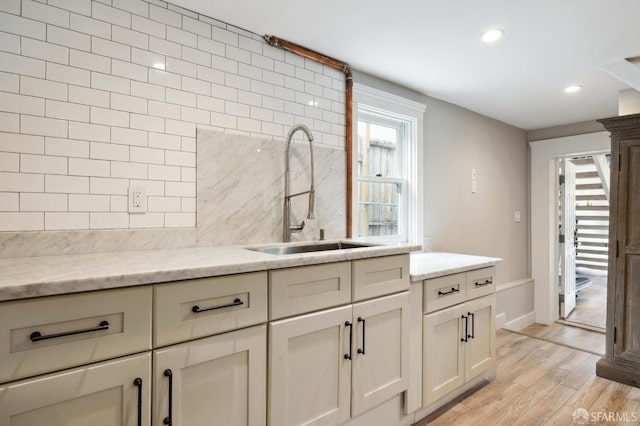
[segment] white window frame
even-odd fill
[[[406,223],[402,223],[399,215],[398,235],[379,237],[367,237],[362,239],[389,243],[406,242],[422,245],[424,224],[423,213],[423,119],[426,109],[425,105],[387,92],[359,84],[354,82],[353,91],[353,140],[358,141],[358,112],[360,104],[369,111],[382,113],[387,116],[408,123],[407,130],[407,145],[403,149],[402,167],[403,175],[402,179],[403,189],[400,199],[401,211],[406,211]],[[353,146],[352,179],[353,196],[352,202],[352,235],[357,236],[359,228],[358,202],[359,196],[358,173],[358,143],[354,142]],[[384,179],[385,183],[391,179]]]

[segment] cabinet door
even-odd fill
[[[408,389],[409,357],[409,292],[405,292],[391,296],[384,297],[353,305],[354,341],[354,360],[352,368],[352,400],[351,415],[355,416]]]
[[[465,370],[464,352],[465,322],[463,318],[467,313],[464,303],[450,308],[426,315],[423,320],[423,406],[429,405],[462,385],[465,380],[464,374]]]
[[[153,425],[167,424],[168,419],[172,424],[182,426],[218,425],[222,426],[243,425],[264,425],[266,416],[266,325],[231,332],[154,351],[154,402]]]
[[[306,424],[336,425],[345,421],[350,417],[350,381],[351,361],[344,356],[350,354],[350,328],[352,313],[352,306],[346,306],[270,323],[269,362],[269,424],[273,426],[284,426]]]
[[[465,381],[469,381],[495,365],[496,356],[494,323],[496,303],[496,297],[493,295],[471,301],[466,303],[465,307],[469,322],[468,335],[468,340],[465,344],[466,357],[465,362]]]
[[[13,383],[0,388],[0,426],[87,426],[138,426],[150,424],[150,379],[151,359],[148,353],[48,375]],[[140,387],[133,382],[140,378]]]

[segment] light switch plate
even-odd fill
[[[145,213],[147,210],[147,204],[146,189],[143,187],[129,187],[128,204],[130,213]]]

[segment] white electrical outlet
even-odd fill
[[[476,193],[477,191],[477,182],[474,178],[471,183],[471,191],[472,193]]]
[[[128,204],[129,202],[129,213],[145,213],[147,209],[147,204],[146,189],[143,187],[129,187]]]

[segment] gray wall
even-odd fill
[[[527,144],[525,131],[454,105],[418,93],[357,71],[353,76],[356,82],[409,98],[427,105],[424,123],[424,162],[425,236],[431,237],[433,250],[502,257],[505,261],[499,265],[499,282],[503,283],[528,277],[529,237],[527,184],[528,176]],[[478,192],[471,194],[471,168],[477,169]],[[521,223],[514,222],[514,213],[518,209],[521,213]]]

